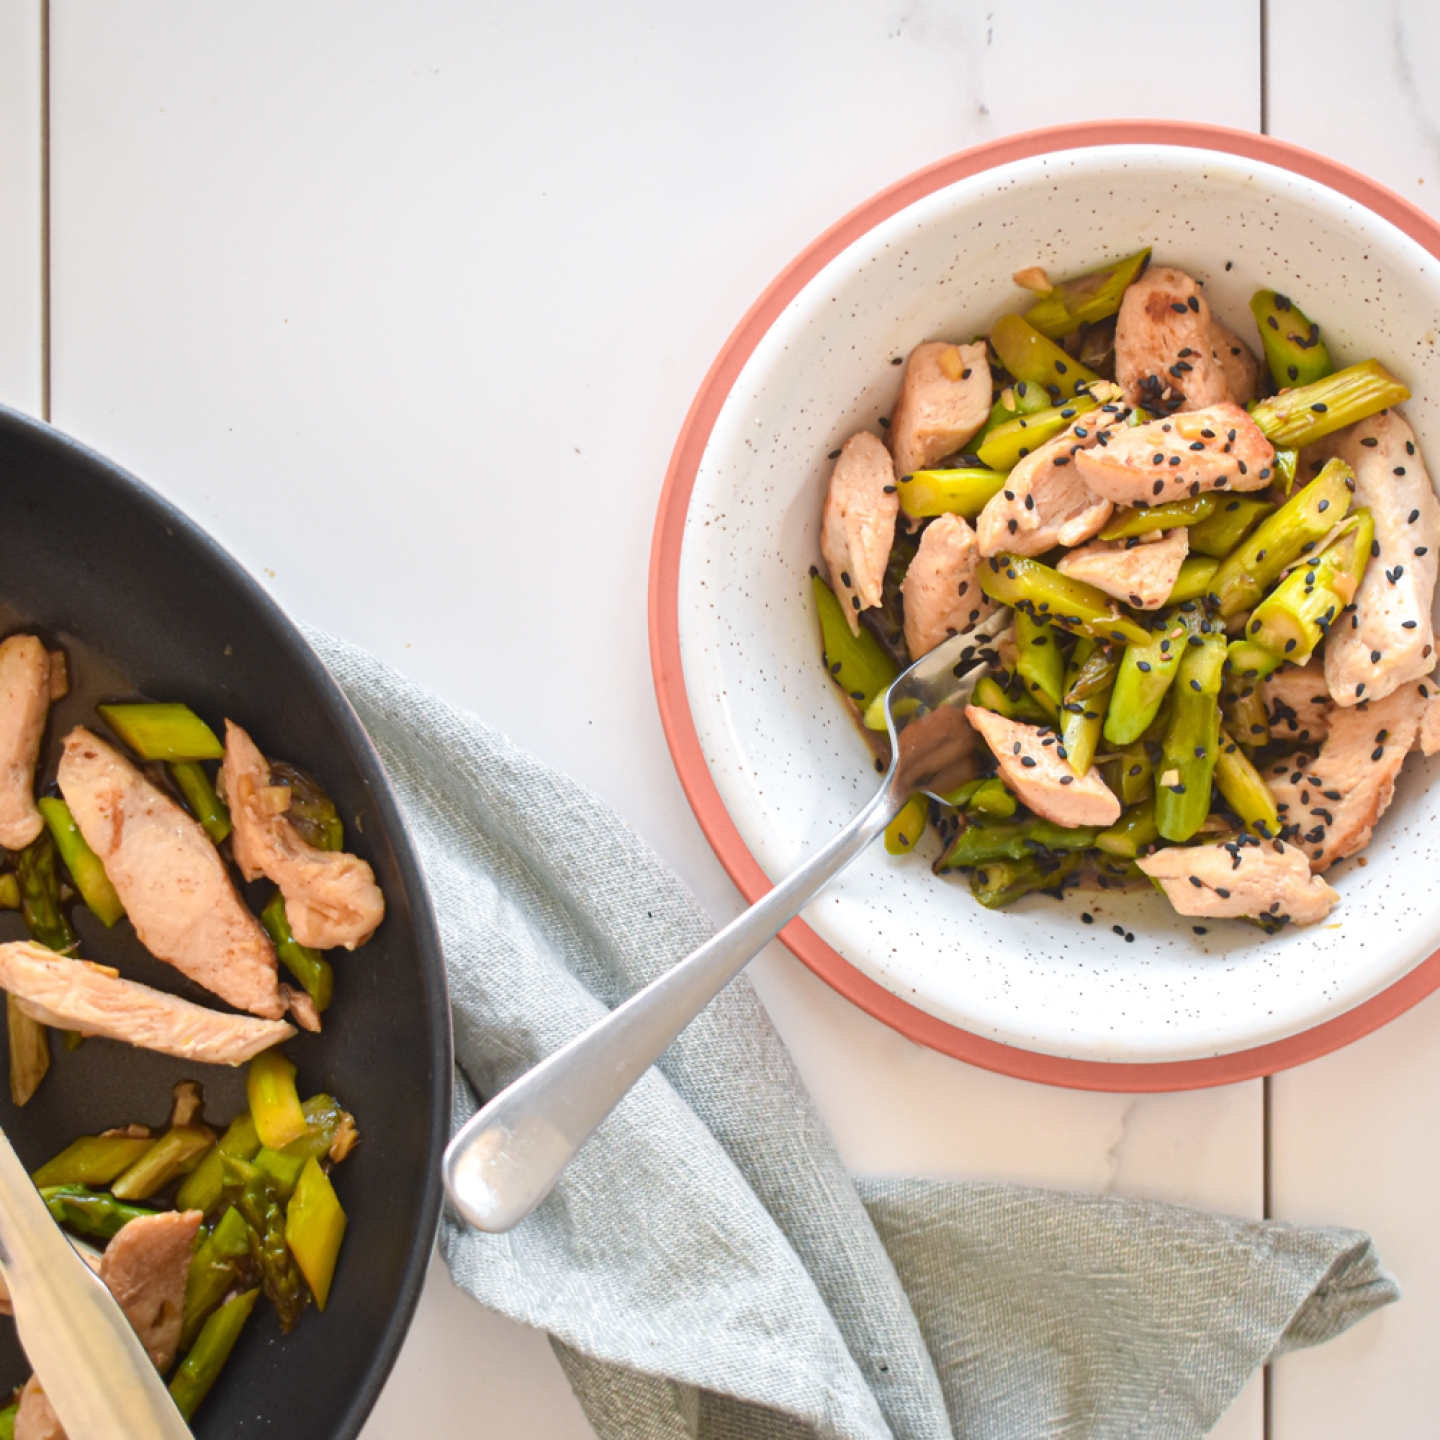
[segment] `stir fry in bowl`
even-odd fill
[[[1059,285],[1036,268],[1015,277],[1039,298],[971,343],[929,342],[912,351],[884,437],[861,431],[836,452],[820,529],[826,573],[812,572],[827,670],[882,749],[884,691],[901,667],[1006,607],[1013,620],[966,712],[975,739],[971,778],[939,802],[916,796],[891,825],[886,845],[902,854],[932,825],[943,846],[936,873],[968,870],[978,900],[991,908],[1072,883],[1154,885],[1186,917],[1250,919],[1268,929],[1323,920],[1340,898],[1323,874],[1367,844],[1410,750],[1440,751],[1432,621],[1440,511],[1415,435],[1397,408],[1411,392],[1375,358],[1337,369],[1320,330],[1287,296],[1260,290],[1250,304],[1260,350],[1210,311],[1201,279],[1156,263],[1147,251]]]
[[[72,1232],[131,1320],[187,1420],[209,1392],[262,1294],[289,1332],[310,1303],[324,1310],[347,1222],[330,1175],[360,1138],[356,1120],[329,1094],[300,1099],[296,1065],[276,1048],[301,1030],[320,1031],[335,991],[334,971],[324,951],[363,945],[382,922],[386,904],[367,862],[345,851],[344,826],[320,782],[289,764],[267,760],[246,731],[227,719],[224,742],[190,707],[175,703],[98,703],[46,752],[49,707],[70,691],[72,657],[26,632],[0,641],[0,907],[20,912],[29,939],[0,943],[0,986],[6,993],[12,1101],[26,1105],[55,1065],[82,1044],[113,1041],[204,1065],[246,1066],[246,1108],[219,1131],[206,1122],[201,1085],[188,1080],[175,1087],[169,1123],[158,1131],[134,1122],[98,1134],[56,1137],[55,1154],[32,1177],[55,1218]],[[151,955],[228,1009],[128,979],[106,961],[103,933],[125,922]],[[33,1376],[0,1413],[0,1436],[53,1437],[62,1432]],[[76,938],[75,907],[89,911],[98,948]],[[79,668],[102,669],[82,654]]]

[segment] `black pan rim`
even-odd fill
[[[434,1079],[427,1106],[426,1171],[418,1225],[412,1239],[397,1297],[362,1381],[340,1423],[327,1440],[355,1440],[384,1388],[413,1321],[438,1232],[443,1196],[440,1159],[451,1135],[453,1096],[453,1036],[447,981],[438,929],[427,885],[384,764],[352,705],[298,627],[245,568],[205,530],[146,483],[100,453],[53,426],[0,403],[0,430],[15,434],[40,449],[84,466],[100,481],[201,550],[240,589],[257,614],[304,673],[354,753],[370,788],[409,895],[425,1002],[427,1041],[435,1058]]]

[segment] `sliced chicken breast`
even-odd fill
[[[67,736],[58,774],[60,788],[88,845],[98,854],[145,948],[235,1007],[276,1020],[284,1013],[273,946],[261,925],[240,900],[216,848],[200,825],[152,784],[122,755],[82,727]]]
[[[1420,687],[1429,691],[1421,720],[1417,742],[1424,756],[1431,757],[1440,751],[1440,693],[1436,693],[1433,682]]]
[[[1273,765],[1266,779],[1276,799],[1284,838],[1303,849],[1313,872],[1318,873],[1369,844],[1374,826],[1393,800],[1395,782],[1406,755],[1415,744],[1429,700],[1428,687],[1411,682],[1379,701],[1334,708],[1329,717],[1328,732],[1317,756],[1299,755]]]
[[[270,787],[270,765],[244,730],[227,719],[224,767],[225,790],[234,825],[233,840],[235,860],[248,882],[265,875],[281,888],[292,933],[299,943],[319,949],[342,947],[352,950],[371,936],[384,917],[384,900],[370,866],[360,858],[344,852],[319,850],[304,841],[282,812],[271,811],[263,801]]]
[[[890,440],[894,458],[894,475],[905,476],[958,452],[983,427],[990,413],[992,385],[986,346],[983,341],[963,346],[934,342],[918,345],[908,359],[900,396],[891,417]]]
[[[1303,852],[1278,840],[1259,842],[1246,835],[1230,841],[1209,845],[1168,847],[1135,861],[1141,870],[1159,883],[1178,914],[1200,918],[1250,917],[1305,925],[1322,920],[1339,900],[1339,896],[1327,882],[1311,873]]]
[[[187,1277],[203,1215],[199,1211],[171,1212],[131,1219],[109,1243],[97,1264],[99,1276],[112,1292],[157,1369],[164,1375],[174,1363],[183,1327],[184,1297]],[[65,1430],[34,1375],[23,1389],[13,1429],[16,1440],[65,1440]]]
[[[1246,491],[1265,488],[1270,482],[1276,452],[1245,411],[1235,405],[1219,404],[1206,409],[1110,431],[1097,447],[1081,451],[1075,458],[1082,479],[1093,492],[1123,506],[1150,506],[1219,490]]]
[[[1318,749],[1328,732],[1330,717],[1334,708],[1326,684],[1322,665],[1316,660],[1302,667],[1285,665],[1261,682],[1272,740]]]
[[[974,531],[962,516],[947,514],[934,518],[922,533],[918,549],[906,572],[901,588],[906,642],[912,660],[920,658],[952,635],[964,633],[994,612],[994,605],[982,592],[975,574],[980,558]]]
[[[821,548],[832,586],[841,602],[853,632],[859,634],[859,611],[881,604],[884,576],[894,538],[899,502],[892,458],[882,442],[869,432],[859,432],[846,442],[834,467],[822,515]]]
[[[966,707],[965,717],[994,754],[1002,777],[1021,802],[1043,818],[1066,827],[1108,826],[1120,818],[1121,802],[1106,785],[1093,764],[1084,776],[1074,776],[1056,733],[1015,721],[973,705]]]
[[[1057,565],[1058,572],[1090,584],[1136,608],[1155,609],[1164,605],[1173,589],[1181,567],[1188,553],[1188,531],[1182,526],[1169,531],[1156,531],[1126,540],[1096,541],[1066,554]]]
[[[1128,404],[1142,406],[1152,414],[1168,414],[1177,409],[1194,410],[1237,400],[1226,378],[1226,369],[1216,354],[1215,333],[1210,308],[1196,280],[1178,269],[1153,265],[1126,290],[1118,314],[1115,339],[1116,378]]]
[[[1435,666],[1431,613],[1440,554],[1440,506],[1410,425],[1392,409],[1358,422],[1331,437],[1333,453],[1351,465],[1355,479],[1354,506],[1369,506],[1376,525],[1372,556],[1349,613],[1342,615],[1332,628],[1325,644],[1325,674],[1330,694],[1341,707],[1383,698],[1404,684],[1428,674]]]
[[[99,1274],[124,1311],[157,1369],[163,1374],[172,1366],[181,1336],[186,1280],[203,1214],[194,1210],[182,1212],[175,1211],[130,1220],[107,1245],[101,1260]]]
[[[0,988],[14,996],[21,1011],[43,1024],[114,1040],[197,1063],[239,1065],[295,1034],[294,1028],[285,1022],[217,1012],[118,976],[82,961],[69,959],[31,942],[0,943]]]
[[[1094,410],[1078,417],[1071,427],[1022,458],[1009,473],[1005,486],[986,505],[975,523],[980,555],[987,557],[1003,552],[1034,556],[1059,546],[1081,545],[1102,530],[1114,506],[1087,487],[1074,461],[1114,426],[1114,411]]]
[[[1222,372],[1234,403],[1242,407],[1248,406],[1259,393],[1261,374],[1260,362],[1243,340],[1212,314],[1211,321],[1211,340],[1212,354]]]
[[[0,643],[0,846],[12,850],[23,849],[39,835],[44,823],[34,799],[34,777],[51,696],[51,658],[40,640],[30,635],[12,635]]]

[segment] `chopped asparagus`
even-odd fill
[[[897,855],[909,853],[922,837],[928,818],[928,801],[924,795],[916,794],[906,803],[886,828],[884,838],[885,847],[888,853]]]
[[[157,1211],[124,1203],[111,1194],[76,1185],[41,1187],[40,1193],[55,1220],[85,1235],[108,1241],[133,1219],[154,1215]]]
[[[1055,341],[1088,323],[1092,324],[1117,313],[1126,289],[1141,274],[1148,263],[1151,251],[1148,247],[1137,253],[1099,269],[1059,283],[1025,313],[1024,319],[1043,335]]]
[[[1195,526],[1210,517],[1217,507],[1220,497],[1212,493],[1165,503],[1148,509],[1125,509],[1117,512],[1099,535],[1100,540],[1122,539],[1166,529]]]
[[[1210,517],[1191,528],[1188,535],[1191,556],[1203,555],[1223,560],[1261,520],[1273,512],[1275,505],[1248,495],[1229,495]]]
[[[0,875],[0,909],[11,910],[17,910],[21,908],[22,901],[18,879],[12,871]]]
[[[287,1334],[298,1322],[306,1301],[304,1284],[284,1237],[284,1212],[274,1182],[254,1164],[227,1155],[224,1159],[226,1197],[242,1215],[249,1230],[250,1254],[260,1271],[265,1292],[279,1315],[282,1331]]]
[[[1214,575],[1220,564],[1218,560],[1202,555],[1189,555],[1182,563],[1167,600],[1169,605],[1177,605],[1202,598],[1210,592]]]
[[[239,1210],[230,1207],[223,1213],[212,1228],[202,1237],[193,1254],[186,1281],[180,1350],[187,1350],[192,1346],[205,1322],[240,1278],[242,1270],[236,1262],[249,1255],[249,1230]]]
[[[1081,364],[1020,316],[1011,314],[1001,317],[992,328],[989,337],[990,344],[1009,373],[1017,379],[1042,385],[1056,404],[1082,394],[1085,386],[1099,381],[1101,377]]]
[[[936,864],[937,873],[1000,859],[1022,859],[1042,851],[1060,852],[1085,849],[1093,844],[1098,828],[1066,828],[1042,819],[1025,819],[984,825],[972,825],[961,832]]]
[[[1352,423],[1410,398],[1410,390],[1373,358],[1343,369],[1315,382],[1298,386],[1257,403],[1250,412],[1256,425],[1273,445],[1299,449]]]
[[[231,1353],[260,1293],[257,1288],[230,1299],[208,1318],[193,1346],[170,1383],[170,1393],[183,1418],[190,1420],[213,1386]]]
[[[219,798],[214,786],[202,766],[196,761],[180,761],[170,764],[171,774],[195,817],[218,846],[229,835],[233,827],[227,806]]]
[[[251,1114],[261,1143],[273,1149],[280,1149],[307,1133],[308,1123],[299,1100],[295,1082],[296,1066],[276,1049],[263,1052],[250,1061],[247,1073],[247,1095]]]
[[[1218,702],[1226,656],[1226,642],[1223,633],[1210,632],[1191,637],[1199,644],[1187,643],[1174,681],[1172,717],[1163,742],[1161,759],[1156,775],[1156,823],[1161,836],[1176,843],[1190,839],[1209,815],[1212,779],[1219,747],[1220,717]]]
[[[149,761],[218,760],[224,757],[223,745],[210,727],[187,705],[175,703],[100,704],[99,713],[113,732],[141,759]]]
[[[972,892],[980,903],[990,909],[1002,908],[1011,904],[1026,894],[1060,889],[1068,878],[1078,870],[1084,861],[1084,853],[1078,852],[1049,856],[1032,856],[1014,860],[1001,859],[987,861],[975,869],[971,883]]]
[[[1147,743],[1142,739],[1117,749],[1112,763],[1115,783],[1110,786],[1119,796],[1123,805],[1130,807],[1153,797],[1153,764]]]
[[[100,859],[83,838],[66,801],[57,797],[43,797],[37,803],[62,860],[74,880],[82,900],[104,925],[111,928],[125,913],[124,906],[108,877]]]
[[[1222,729],[1220,733],[1219,749],[1214,772],[1215,783],[1226,802],[1245,825],[1263,838],[1277,837],[1281,833],[1275,798],[1259,772],[1235,741]]]
[[[62,1185],[108,1186],[141,1157],[155,1143],[153,1139],[118,1135],[81,1136],[35,1172],[31,1177],[38,1188]]]
[[[982,589],[991,598],[1052,625],[1102,640],[1145,644],[1150,633],[1122,612],[1111,597],[1095,587],[1070,578],[1037,561],[1025,557],[1000,554],[978,568]]]
[[[16,871],[22,897],[22,908],[27,930],[36,942],[58,952],[70,952],[79,943],[61,906],[57,852],[53,836],[46,829],[16,857]]]
[[[1219,565],[1210,586],[1222,616],[1230,616],[1253,607],[1291,564],[1310,551],[1345,517],[1353,486],[1353,473],[1343,461],[1336,459],[1329,461],[1317,477],[1260,524],[1254,532]]]
[[[317,1308],[323,1312],[330,1291],[339,1250],[347,1226],[347,1218],[329,1178],[313,1157],[305,1163],[286,1213],[285,1240],[314,1297]]]
[[[21,1011],[14,995],[6,994],[6,1001],[9,1056],[10,1087],[13,1104],[24,1106],[38,1088],[49,1068],[50,1058],[47,1028]]]
[[[993,471],[1008,472],[1018,461],[1061,432],[1091,405],[1087,399],[1028,414],[1022,414],[999,425],[980,442],[976,453],[979,460]]]
[[[252,1118],[247,1111],[231,1123],[212,1151],[207,1153],[197,1168],[184,1179],[176,1195],[176,1208],[200,1210],[207,1218],[219,1207],[223,1197],[224,1168],[223,1161],[226,1155],[250,1161],[260,1149],[260,1140]]]
[[[277,890],[260,915],[261,922],[275,946],[277,957],[295,977],[310,996],[318,1012],[325,1012],[333,996],[333,968],[318,950],[300,944],[294,938],[286,913],[283,893]]]
[[[1249,305],[1260,333],[1265,356],[1272,380],[1277,388],[1311,384],[1331,374],[1333,369],[1328,350],[1316,325],[1287,297],[1272,290],[1260,290],[1253,297]]]
[[[1120,661],[1114,647],[1103,646],[1087,637],[1077,637],[1067,673],[1060,722],[1061,744],[1074,775],[1081,776],[1087,773],[1094,759],[1101,733],[1101,728]]]
[[[863,629],[857,634],[852,633],[840,602],[818,572],[813,572],[812,584],[821,623],[824,663],[836,683],[863,711],[896,677],[899,672],[874,637]]]
[[[1176,674],[1189,637],[1198,627],[1198,616],[1181,612],[1167,620],[1159,631],[1147,634],[1145,643],[1128,645],[1122,655],[1104,719],[1103,736],[1112,745],[1127,746],[1139,740],[1154,720]]]
[[[1229,643],[1227,663],[1230,669],[1238,678],[1251,680],[1264,678],[1285,663],[1283,659],[1243,639],[1237,639]]]
[[[923,470],[901,478],[898,485],[899,506],[906,515],[918,519],[953,513],[973,520],[1005,483],[1005,474],[982,468],[959,468],[948,470]]]
[[[172,1126],[111,1184],[111,1193],[121,1200],[132,1201],[148,1199],[177,1177],[191,1173],[215,1143],[214,1133],[204,1126]]]
[[[1370,558],[1375,526],[1369,508],[1361,507],[1347,522],[1348,529],[1333,540],[1323,552],[1301,563],[1255,608],[1245,633],[1250,642],[1295,664],[1304,664],[1337,617],[1351,603]]]
[[[1026,690],[1047,714],[1053,717],[1057,715],[1064,688],[1065,658],[1060,647],[1061,634],[1050,625],[1036,619],[1025,611],[1017,611],[1015,618],[1016,671]]]
[[[1094,842],[1095,848],[1109,855],[1124,859],[1134,859],[1160,839],[1155,817],[1154,798],[1152,794],[1140,803],[1126,810],[1120,820],[1099,835]]]

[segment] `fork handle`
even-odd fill
[[[694,952],[500,1092],[468,1121],[448,1146],[442,1167],[449,1199],[467,1221],[482,1231],[501,1234],[517,1225],[547,1196],[572,1158],[635,1083],[715,995],[832,879],[876,839],[906,801],[892,764],[878,792],[843,830],[761,899]]]

